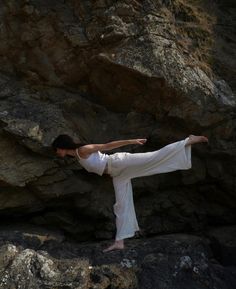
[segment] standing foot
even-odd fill
[[[108,252],[114,250],[120,250],[124,249],[124,240],[117,240],[119,241],[115,241],[114,244],[113,244],[107,248],[102,251],[104,252]]]
[[[204,136],[201,136],[189,135],[189,138],[186,144],[186,145],[190,145],[198,143],[207,142],[208,144],[208,138]]]

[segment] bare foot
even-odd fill
[[[120,250],[124,249],[124,244],[123,240],[118,240],[120,241],[115,241],[114,244],[103,250],[103,252],[108,252],[114,250]]]
[[[191,145],[197,143],[208,142],[208,138],[204,136],[201,136],[189,135],[189,139],[186,144],[187,145]]]

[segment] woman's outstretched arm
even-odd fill
[[[125,140],[113,141],[108,143],[102,144],[91,144],[85,145],[79,148],[79,153],[81,157],[88,157],[91,153],[99,151],[107,151],[124,146],[132,144],[137,144],[144,145],[142,144],[146,143],[147,139],[131,139],[129,140]]]

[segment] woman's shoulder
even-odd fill
[[[86,150],[86,146],[88,145],[82,145],[76,149],[77,154],[80,159],[86,159],[92,154],[87,152],[89,151]]]
[[[88,146],[90,145],[84,145],[86,146],[82,146],[78,148],[77,149],[77,153],[79,157],[80,158],[84,159],[88,159],[90,156],[95,155],[99,155],[104,154],[99,151],[92,151],[91,153],[91,150],[88,150]]]

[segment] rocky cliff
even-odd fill
[[[182,283],[165,281],[162,286],[157,276],[162,261],[173,269],[176,260],[184,256],[189,268],[184,276],[193,283],[185,288],[234,288],[236,283],[235,266],[235,243],[233,239],[236,221],[236,153],[235,42],[235,10],[234,1],[138,0],[120,1],[108,0],[86,1],[1,1],[0,52],[0,201],[1,249],[0,260],[4,260],[0,276],[11,276],[16,288],[87,288],[184,288]],[[140,243],[147,242],[145,252],[141,251],[142,246],[130,241],[130,250],[99,258],[101,242],[114,238],[115,229],[113,212],[114,194],[110,177],[98,177],[84,171],[74,159],[58,159],[51,150],[50,143],[60,133],[68,133],[79,141],[101,143],[117,139],[147,137],[148,143],[141,147],[125,147],[126,151],[135,152],[155,150],[173,141],[177,141],[192,133],[208,135],[210,143],[192,147],[192,169],[133,180],[135,204],[138,218],[143,236]],[[211,252],[204,259],[212,271],[212,275],[204,269],[201,282],[196,282],[193,271],[196,252],[192,249],[187,252],[180,248],[187,246],[185,242],[192,244],[204,242],[204,250]],[[21,258],[30,263],[49,276],[37,274],[31,281],[19,281],[15,268],[23,262]],[[86,271],[87,276],[95,279],[82,281],[83,273],[79,278],[69,272],[63,280],[59,278],[64,266],[72,266],[76,272],[94,264],[99,266],[99,273]],[[129,257],[137,263],[127,279],[127,286],[118,280],[122,263],[134,250],[138,257]],[[43,248],[44,253],[38,251],[42,227],[50,233],[41,234],[48,236],[55,230],[59,231],[57,238]],[[176,256],[170,248],[160,257],[157,252],[164,241],[176,244]],[[116,267],[117,273],[103,273],[111,262]],[[71,264],[84,255],[87,259],[75,267]],[[35,230],[34,242],[19,236],[31,234]],[[48,282],[50,273],[59,277],[55,283]],[[94,249],[81,245],[82,241],[93,242]],[[10,278],[1,284],[2,288],[11,288]],[[147,277],[144,273],[152,268],[156,272]],[[213,287],[208,278],[218,279]],[[59,247],[64,248],[65,253],[59,261],[61,255]],[[76,254],[69,256],[68,245]],[[53,272],[45,271],[46,266],[53,268]],[[95,251],[98,255],[97,261],[92,256]],[[146,256],[148,264],[140,262]],[[168,263],[168,257],[178,258]],[[165,270],[160,274],[171,274]]]

